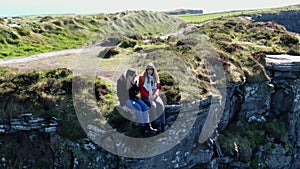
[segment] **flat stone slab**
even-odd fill
[[[288,71],[292,71],[292,72],[296,71],[300,71],[300,56],[284,55],[267,55],[266,58],[266,68],[270,70],[280,71],[284,71],[284,72]]]

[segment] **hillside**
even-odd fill
[[[247,78],[247,83],[256,83],[269,79],[264,67],[266,54],[299,54],[299,39],[296,34],[289,32],[281,25],[274,23],[253,22],[246,17],[232,17],[217,19],[206,24],[194,25],[186,25],[182,24],[179,28],[175,27],[180,23],[180,21],[161,14],[142,11],[136,13],[131,12],[121,17],[121,13],[112,15],[116,19],[111,19],[108,25],[114,25],[114,28],[121,32],[112,32],[111,27],[107,26],[100,30],[103,34],[99,34],[100,37],[96,43],[104,45],[103,49],[97,49],[91,53],[81,54],[71,54],[63,59],[61,56],[33,61],[9,64],[8,66],[15,67],[21,69],[32,69],[67,68],[74,71],[76,68],[74,62],[83,56],[92,63],[102,62],[97,68],[99,77],[106,77],[114,82],[121,72],[131,67],[136,67],[142,73],[145,62],[154,62],[162,73],[170,74],[179,84],[181,92],[181,102],[186,102],[205,95],[211,92],[216,92],[211,85],[213,75],[209,72],[214,71],[214,68],[209,67],[208,63],[216,64],[224,68],[224,72],[220,72],[219,77],[214,77],[213,83],[223,85],[226,83],[243,83]],[[51,19],[49,17],[38,18],[41,20],[50,19],[41,23],[41,30],[43,25],[55,24],[58,20],[62,26],[53,26],[62,29],[67,32],[73,30],[68,27],[75,24],[80,25],[79,18],[76,22],[69,24],[64,23],[66,18],[75,20],[80,17],[84,21],[93,16],[57,16]],[[162,29],[166,29],[158,33],[160,34],[176,30],[180,30],[177,34],[170,36],[166,39],[162,39],[154,33]],[[74,29],[71,35],[84,30],[90,34],[97,34],[88,29],[89,24],[85,24],[86,28]],[[30,35],[16,39],[21,41],[32,36],[32,31]],[[186,86],[192,81],[194,84],[187,90]],[[116,46],[106,48],[107,43]],[[10,50],[19,47],[15,45],[12,45]],[[31,23],[37,22],[35,17]],[[106,31],[109,37],[104,37]],[[88,39],[93,41],[93,35]],[[44,39],[44,32],[40,34]],[[72,42],[65,44],[72,46]],[[34,36],[30,41],[35,41]],[[154,26],[156,22],[160,26]],[[50,35],[54,37],[53,42],[56,36],[54,35]],[[55,43],[47,45],[57,45]],[[117,72],[116,67],[120,68]],[[131,24],[132,28],[127,26]]]
[[[106,37],[111,34],[136,34],[148,36],[149,35],[156,35],[168,33],[175,30],[180,22],[178,19],[159,13],[141,11],[136,12],[132,11],[120,12],[122,13],[108,14],[82,15],[63,15],[22,17],[4,18],[0,18],[0,58],[9,58],[17,56],[26,56],[34,54],[60,50],[65,49],[71,49],[89,45],[97,44]]]

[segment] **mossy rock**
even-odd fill
[[[104,50],[99,52],[98,57],[106,59],[112,58],[111,57],[116,55],[120,53],[117,49],[116,47],[109,47]]]
[[[130,39],[124,39],[119,45],[119,47],[124,48],[134,48],[137,44],[138,43],[134,40]]]
[[[101,46],[115,46],[121,43],[123,38],[121,37],[120,37],[122,35],[119,35],[119,37],[117,37],[117,35],[112,35],[112,37],[109,37],[104,40],[101,42]]]

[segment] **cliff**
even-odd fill
[[[222,110],[218,96],[209,97],[200,101],[180,107],[172,106],[167,108],[169,124],[175,118],[182,119],[171,127],[166,133],[152,139],[150,149],[136,148],[145,154],[149,153],[149,157],[139,158],[121,157],[110,153],[98,146],[108,141],[109,145],[119,149],[114,152],[130,152],[135,149],[130,145],[120,144],[117,137],[108,138],[112,133],[105,133],[95,125],[89,125],[87,129],[89,138],[85,138],[74,141],[64,138],[59,134],[61,126],[59,118],[46,119],[35,117],[30,113],[20,115],[0,125],[1,143],[1,160],[0,165],[3,169],[12,167],[23,168],[110,168],[200,168],[225,168],[232,167],[241,168],[254,167],[254,160],[260,167],[275,168],[297,168],[300,161],[299,151],[300,141],[299,124],[300,118],[299,114],[300,110],[299,69],[295,69],[290,64],[276,63],[278,67],[274,67],[275,61],[273,56],[268,56],[266,67],[272,81],[251,84],[245,83],[228,85],[225,108],[217,129],[213,131],[213,135],[203,142],[199,137],[209,131],[204,129],[205,123],[209,122],[210,116],[216,116],[216,109]],[[242,136],[236,135],[233,139],[232,134],[238,131]],[[283,66],[289,66],[289,69],[278,69]],[[174,147],[165,147],[173,142]],[[176,137],[183,137],[178,143]],[[96,141],[101,139],[101,143]]]
[[[285,26],[287,30],[288,30],[292,32],[300,33],[300,22],[298,18],[300,17],[300,10],[292,10],[290,11],[282,11],[278,13],[271,13],[261,14],[251,15],[252,19],[257,22],[268,22],[272,21]]]

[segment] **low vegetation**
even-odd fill
[[[221,144],[222,151],[224,156],[230,156],[244,162],[249,162],[254,159],[252,155],[258,151],[259,151],[259,146],[265,146],[265,153],[272,153],[273,147],[269,141],[270,137],[274,139],[274,143],[286,145],[290,144],[288,141],[288,137],[286,133],[286,127],[283,121],[284,121],[283,117],[277,117],[279,118],[268,119],[266,123],[254,122],[248,123],[242,120],[237,123],[231,123],[226,130],[221,132],[218,138]],[[259,168],[259,166],[254,166],[255,162],[251,163],[252,168]]]
[[[153,13],[144,11],[134,12],[125,11],[120,13],[110,14],[80,15],[57,15],[49,16],[5,18],[0,18],[0,58],[8,58],[18,56],[26,56],[34,54],[60,50],[76,48],[101,42],[107,35],[116,33],[125,34],[156,35],[163,34],[176,30],[177,26],[180,22],[179,19],[159,13]]]
[[[14,69],[5,67],[0,68],[0,78],[1,82],[0,89],[1,98],[0,111],[1,113],[0,118],[2,122],[15,117],[23,113],[28,112],[32,113],[36,117],[41,117],[45,118],[56,117],[61,123],[62,129],[59,134],[72,139],[78,139],[86,136],[80,125],[74,108],[72,94],[72,79],[81,77],[73,77],[72,72],[66,69],[62,69],[39,71],[27,71],[21,73]],[[113,100],[105,99],[100,99],[101,97],[111,93],[106,86],[106,84],[102,79],[98,79],[95,84],[95,92],[98,97],[99,104],[108,104]],[[81,83],[84,83],[83,79]]]
[[[210,42],[213,43],[215,48],[218,52],[223,61],[227,63],[228,67],[226,66],[228,72],[233,82],[237,81],[236,75],[241,73],[245,74],[248,83],[250,83],[268,80],[268,78],[264,69],[265,59],[265,54],[300,54],[299,45],[299,41],[296,34],[289,32],[281,25],[271,22],[258,22],[254,23],[246,18],[238,17],[230,17],[216,20],[201,26],[201,30],[210,38]],[[293,49],[297,49],[292,52],[290,51]]]

